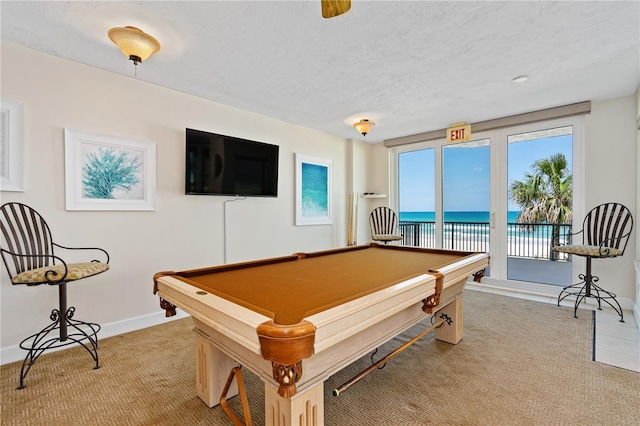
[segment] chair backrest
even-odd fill
[[[633,218],[631,213],[628,208],[621,204],[617,203],[606,203],[595,207],[586,215],[583,224],[583,239],[585,244],[597,246],[603,245],[607,247],[619,249],[623,254],[625,249],[633,228]]]
[[[10,277],[25,271],[47,266],[56,263],[53,259],[53,243],[50,230],[47,224],[40,214],[28,206],[20,203],[6,203],[0,207],[0,225],[2,236],[1,253],[5,266]]]
[[[370,227],[372,235],[381,234],[399,234],[398,227],[398,221],[396,213],[391,209],[387,207],[377,207],[370,213]]]

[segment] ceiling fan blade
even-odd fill
[[[350,10],[351,4],[351,0],[321,0],[322,10],[322,16],[325,18],[330,18],[338,16]]]

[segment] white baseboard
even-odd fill
[[[488,277],[483,277],[480,284],[472,281],[468,281],[467,288],[473,290],[484,291],[513,297],[529,299],[553,304],[557,304],[557,300],[562,287],[558,286],[534,283],[510,281],[508,285],[499,280],[494,280]],[[638,318],[637,307],[634,309],[633,301],[629,298],[623,297],[616,297],[623,310],[634,310],[634,315],[638,324]],[[593,309],[597,307],[597,300],[586,297],[580,307],[587,307]],[[561,302],[561,306],[574,306],[575,298],[570,297]]]
[[[98,335],[100,340],[109,337],[146,328],[182,318],[188,317],[188,314],[178,309],[176,316],[167,318],[164,311],[119,321],[102,325]],[[2,365],[23,360],[28,353],[17,345],[12,346],[0,349],[0,365]],[[51,351],[66,349],[64,348],[51,349]]]

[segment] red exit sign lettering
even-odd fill
[[[463,142],[467,141],[471,139],[471,126],[467,124],[461,124],[457,124],[452,126],[452,127],[447,129],[447,142],[451,143],[456,142]]]

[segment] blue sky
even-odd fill
[[[443,202],[445,211],[489,211],[490,155],[488,146],[469,149],[445,148],[443,156],[443,186]],[[415,211],[435,211],[435,153],[432,149],[400,153],[399,164],[399,212]],[[564,135],[527,141],[510,143],[508,149],[508,180],[509,184],[514,180],[523,180],[526,173],[531,171],[531,166],[536,159],[545,158],[556,153],[564,153],[569,162],[569,167],[572,168],[572,135]],[[516,206],[509,203],[508,210],[519,210]]]

